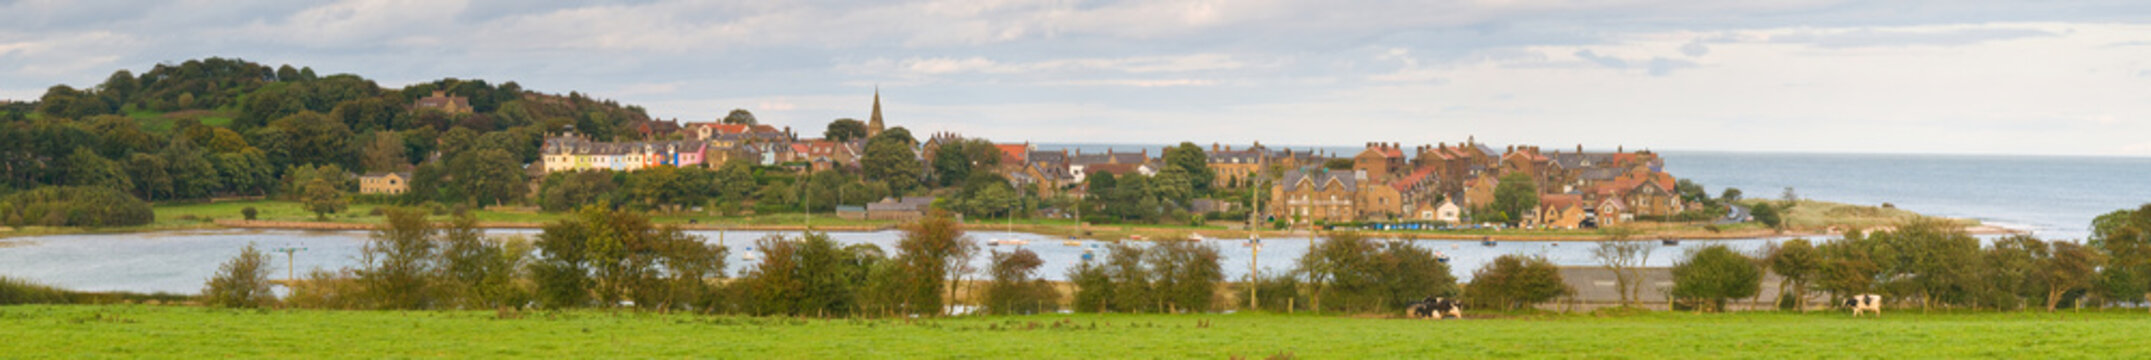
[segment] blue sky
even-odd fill
[[[1836,1],[1818,0],[1198,1],[536,1],[484,0],[202,1],[0,0],[0,99],[32,99],[52,84],[93,85],[113,71],[214,56],[310,66],[322,73],[357,73],[391,86],[446,77],[513,80],[540,92],[576,91],[645,106],[654,116],[704,122],[743,107],[769,123],[816,130],[835,117],[865,118],[874,87],[881,88],[888,120],[920,132],[951,131],[1003,141],[1114,143],[1210,142],[1312,145],[1457,142],[1468,136],[1495,143],[1692,150],[2151,156],[2151,73],[2151,1]]]

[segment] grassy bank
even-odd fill
[[[239,311],[134,305],[130,306],[0,306],[0,329],[11,340],[0,343],[0,354],[30,357],[204,358],[209,357],[366,358],[398,357],[677,358],[1215,358],[1288,354],[1301,358],[1424,358],[1440,356],[1479,358],[1726,358],[1730,357],[1865,358],[2142,358],[2151,354],[2135,340],[2150,334],[2141,312],[1920,314],[1899,311],[1881,319],[1852,319],[1840,313],[1645,314],[1628,316],[1546,315],[1521,318],[1431,321],[1278,314],[1189,315],[1055,315],[907,320],[817,320],[584,311],[524,314],[521,318],[502,319],[493,312]]]

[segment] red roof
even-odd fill
[[[1582,207],[1584,203],[1580,195],[1570,194],[1558,194],[1554,195],[1540,195],[1540,205],[1554,209],[1566,209],[1572,207]]]
[[[1392,184],[1392,187],[1400,191],[1404,191],[1415,186],[1427,177],[1431,175],[1434,169],[1431,167],[1421,167],[1398,181]]]
[[[1000,150],[1003,154],[1002,163],[1005,165],[1024,164],[1029,150],[1028,144],[996,144],[996,148]]]

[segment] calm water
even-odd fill
[[[2031,230],[2043,238],[2079,239],[2088,234],[2088,223],[2097,215],[2151,201],[2151,158],[2128,158],[1793,154],[1700,152],[1666,152],[1668,172],[1705,184],[1715,194],[1725,187],[1741,188],[1750,197],[1779,197],[1786,186],[1805,198],[1874,205],[1888,202],[1902,208],[1934,215],[1977,218],[1993,224]],[[365,232],[217,230],[135,234],[52,236],[0,240],[0,273],[73,289],[197,293],[216,267],[250,242],[265,248],[304,247],[291,259],[300,270],[351,266],[365,238]],[[1500,254],[1542,254],[1563,265],[1597,265],[1587,254],[1592,244],[1567,242],[1506,242],[1490,248],[1471,241],[1419,241],[1421,245],[1452,256],[1452,271],[1460,278]],[[1034,234],[1016,234],[986,231],[970,233],[979,241],[1014,237],[1033,241],[1025,247],[1039,253],[1047,262],[1039,275],[1059,280],[1096,242],[1064,247],[1061,241]],[[1308,245],[1307,239],[1266,239],[1258,264],[1263,272],[1285,272]],[[723,241],[733,249],[732,275],[751,262],[741,258],[753,240],[767,232],[695,232],[713,242]],[[1238,278],[1247,275],[1251,251],[1239,241],[1220,241],[1227,277]],[[839,243],[873,243],[893,252],[896,232],[831,234]],[[1686,249],[1708,242],[1690,241],[1679,247],[1655,247],[1650,264],[1668,266]],[[1767,239],[1719,241],[1742,250],[1758,249]],[[1076,147],[1103,152],[1105,145],[1041,145],[1047,149]],[[533,234],[527,230],[495,230],[492,235]],[[277,254],[277,277],[283,277],[283,254]],[[984,268],[986,256],[974,258],[977,267]],[[1114,145],[1129,151],[1146,146]],[[1342,154],[1354,148],[1329,148]]]
[[[250,243],[265,249],[285,247],[304,248],[289,259],[302,273],[313,268],[337,268],[357,265],[356,257],[368,236],[360,231],[227,230],[208,230],[142,234],[69,235],[0,240],[16,244],[0,249],[0,273],[76,290],[198,293],[219,264],[237,254],[240,248]],[[1474,241],[1419,240],[1417,244],[1452,257],[1452,273],[1468,280],[1470,271],[1503,254],[1543,255],[1557,263],[1567,265],[1597,265],[1588,253],[1594,243],[1574,242],[1505,242],[1489,247]],[[1067,269],[1081,263],[1084,252],[1092,250],[1101,261],[1107,255],[1101,242],[1084,241],[1074,246],[1064,245],[1061,240],[1035,234],[980,231],[968,233],[976,241],[1016,238],[1032,241],[1021,247],[1038,253],[1046,261],[1039,275],[1049,279],[1063,279]],[[1265,239],[1258,260],[1262,272],[1269,273],[1288,271],[1311,243],[1305,238]],[[693,231],[710,243],[724,242],[732,250],[728,273],[735,275],[754,262],[744,258],[755,239],[773,233],[736,231],[725,232]],[[1241,240],[1211,240],[1220,247],[1224,270],[1229,280],[1245,277],[1255,253]],[[872,243],[893,254],[898,231],[831,233],[833,239],[843,244]],[[1689,241],[1677,246],[1652,246],[1651,266],[1668,266],[1687,249],[1713,242]],[[1761,247],[1767,240],[1730,240],[1717,242],[1745,251]],[[284,279],[287,259],[282,253],[274,253],[274,278]],[[493,230],[488,236],[536,235],[530,230]],[[983,253],[972,260],[975,268],[986,269],[989,261]],[[1012,251],[1016,246],[981,246],[982,251]]]

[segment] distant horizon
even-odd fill
[[[187,2],[0,1],[0,99],[37,99],[51,84],[94,85],[119,68],[139,73],[157,64],[216,56],[309,67],[322,74],[352,73],[391,87],[448,78],[514,81],[537,92],[582,94],[642,106],[655,118],[705,121],[744,108],[766,122],[816,132],[833,118],[865,119],[878,89],[888,123],[1002,140],[1034,135],[1123,143],[1149,143],[1196,137],[1237,144],[1265,138],[1310,145],[1445,136],[1460,128],[1506,143],[1649,144],[1651,148],[1813,153],[1962,154],[2151,157],[2151,104],[2151,5],[2151,1],[2105,0],[2040,3],[1986,0],[1693,3],[1679,0],[1596,3],[1541,2],[1169,1],[1147,0],[959,2],[936,0],[805,2],[711,2],[668,0],[604,3],[491,0],[340,0],[309,2],[242,0],[206,6]]]

